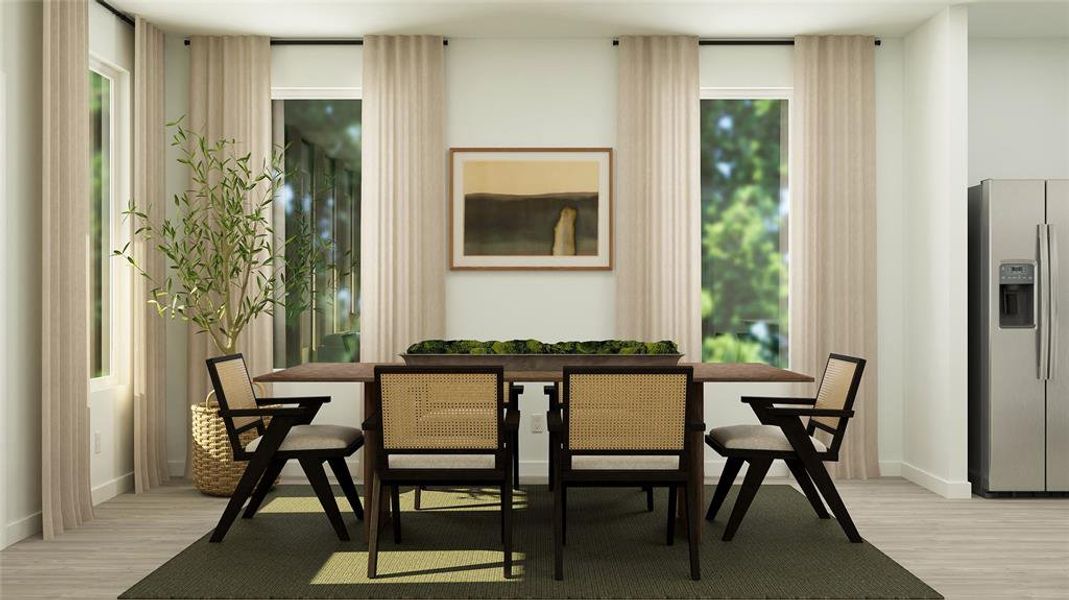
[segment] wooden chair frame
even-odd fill
[[[390,488],[394,542],[400,544],[402,537],[399,486],[415,486],[417,490],[423,486],[497,486],[501,494],[501,534],[504,556],[504,574],[506,578],[512,577],[512,538],[513,470],[515,462],[515,440],[517,439],[520,415],[517,402],[506,407],[503,396],[504,371],[503,367],[414,367],[395,365],[380,365],[375,367],[375,413],[363,423],[364,431],[375,431],[374,439],[376,458],[371,492],[368,577],[375,578],[377,574],[378,541],[382,512],[383,486]],[[382,376],[390,373],[415,374],[491,374],[497,377],[497,446],[494,450],[461,448],[439,449],[401,448],[385,449],[382,417],[383,413]],[[491,469],[459,468],[392,468],[389,463],[390,454],[407,454],[459,455],[482,454],[494,455],[495,466]]]
[[[690,431],[705,431],[705,424],[694,420],[693,369],[689,367],[565,367],[563,371],[563,403],[556,403],[556,389],[551,396],[551,407],[546,416],[551,436],[552,469],[551,473],[554,496],[554,543],[555,549],[554,576],[556,580],[563,580],[563,549],[566,544],[567,524],[567,490],[572,487],[640,487],[647,490],[648,509],[651,509],[652,488],[657,487],[668,487],[667,545],[674,544],[678,489],[682,487],[686,496],[686,522],[688,537],[691,579],[700,581],[698,506],[702,482],[693,480],[690,467],[691,460],[701,460],[691,455],[687,448],[686,438]],[[684,427],[681,438],[681,448],[677,450],[623,449],[605,450],[578,450],[570,448],[569,431],[569,419],[572,376],[581,374],[614,375],[654,375],[658,374],[681,375],[686,376]],[[644,455],[679,457],[678,469],[572,469],[571,461],[574,456],[591,456]]]
[[[781,451],[726,448],[710,435],[706,435],[706,443],[727,459],[706,515],[708,521],[714,520],[743,464],[748,464],[748,469],[723,536],[725,542],[733,538],[773,461],[784,460],[816,514],[821,520],[830,518],[821,497],[826,501],[849,540],[855,544],[863,541],[854,524],[824,465],[824,461],[837,461],[849,419],[854,415],[853,407],[866,363],[865,359],[833,353],[829,355],[821,387],[827,374],[827,366],[833,359],[856,364],[843,409],[815,408],[816,398],[766,397],[743,396],[742,402],[749,404],[762,424],[780,427],[792,449]],[[833,439],[825,452],[818,452],[810,439],[818,429],[831,434]],[[838,417],[838,425],[834,428],[813,418],[816,417]],[[809,417],[808,424],[803,424],[802,417]]]
[[[310,424],[322,405],[330,401],[330,397],[318,397],[254,398],[258,408],[229,408],[225,392],[218,373],[218,364],[234,360],[244,360],[240,353],[207,359],[206,363],[220,409],[218,413],[224,421],[233,451],[234,461],[248,461],[245,471],[229,501],[210,539],[214,543],[221,542],[248,499],[243,518],[253,518],[288,460],[298,460],[339,539],[347,542],[350,538],[323,467],[324,462],[329,464],[358,519],[363,520],[363,507],[345,460],[363,446],[363,437],[359,437],[345,448],[316,450],[285,451],[278,450],[293,426]],[[247,452],[239,437],[242,433],[254,428],[262,438],[254,453]],[[254,421],[239,427],[235,425],[234,418],[255,417]],[[270,424],[265,426],[263,418],[270,418]]]

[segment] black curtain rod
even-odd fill
[[[329,39],[295,38],[273,38],[269,41],[271,45],[310,45],[314,46],[323,45],[352,45],[363,46],[363,39],[359,38]],[[190,40],[187,38],[183,41],[186,46],[190,45]],[[443,45],[448,45],[448,40],[443,38]]]
[[[720,39],[699,39],[699,46],[793,46],[795,43],[793,39],[744,39],[722,38]],[[619,40],[614,39],[612,42],[613,46],[619,46]],[[875,46],[881,46],[881,40],[875,39]]]
[[[97,0],[95,2],[107,10],[120,20],[131,26],[135,25],[134,19],[127,14],[114,7],[104,0]]]

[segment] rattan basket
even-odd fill
[[[204,403],[191,406],[191,418],[193,442],[192,473],[194,487],[205,495],[228,497],[232,495],[245,470],[247,463],[235,461],[224,421],[218,414],[219,407],[212,391],[206,398]],[[254,428],[240,434],[241,444],[247,444],[259,435]],[[265,425],[270,420],[265,418]]]

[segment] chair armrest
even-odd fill
[[[283,408],[259,407],[257,408],[235,409],[219,409],[218,414],[222,417],[269,417],[273,418],[284,417],[291,417],[300,418],[308,415],[306,408]]]
[[[748,404],[756,405],[789,404],[804,405],[813,405],[817,399],[813,398],[781,397],[752,396],[742,396],[741,401]]]
[[[694,431],[705,432],[706,428],[706,423],[702,422],[686,422],[686,431]]]
[[[256,402],[259,406],[282,404],[294,404],[305,405],[330,403],[331,396],[310,396],[308,397],[257,397]]]
[[[518,410],[510,409],[506,411],[504,422],[505,428],[510,431],[517,431],[520,423],[520,411]]]
[[[514,384],[509,384],[509,404],[512,406],[518,406],[519,397],[523,391],[523,387],[512,383]]]
[[[544,394],[547,396],[549,405],[553,410],[559,410],[560,406],[558,392],[558,388],[556,384],[545,385],[543,389]]]
[[[362,425],[362,429],[365,430],[377,431],[381,429],[381,417],[380,413],[375,413],[363,421]]]
[[[800,417],[808,416],[813,417],[832,417],[849,418],[854,416],[854,410],[818,408],[770,407],[766,409],[769,416]]]
[[[564,429],[564,426],[562,418],[559,412],[553,411],[547,411],[547,427],[550,432],[557,433],[562,433]]]

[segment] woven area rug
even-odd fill
[[[355,541],[338,541],[308,486],[279,486],[253,520],[238,520],[222,544],[209,544],[207,534],[127,591],[120,598],[942,598],[932,588],[870,544],[850,544],[834,520],[818,520],[803,496],[786,485],[764,485],[732,543],[719,541],[735,495],[730,496],[716,522],[706,524],[701,551],[702,581],[690,581],[686,539],[680,533],[674,546],[665,545],[666,491],[658,489],[655,512],[646,512],[645,494],[636,488],[569,489],[568,544],[564,552],[565,581],[552,579],[552,497],[544,486],[528,486],[516,496],[515,528],[516,574],[510,581],[503,578],[497,493],[455,489],[424,491],[421,511],[413,510],[411,490],[402,494],[403,544],[395,545],[389,528],[380,535],[379,579],[366,579],[367,547],[353,513],[344,513]],[[349,507],[337,489],[340,507]]]

